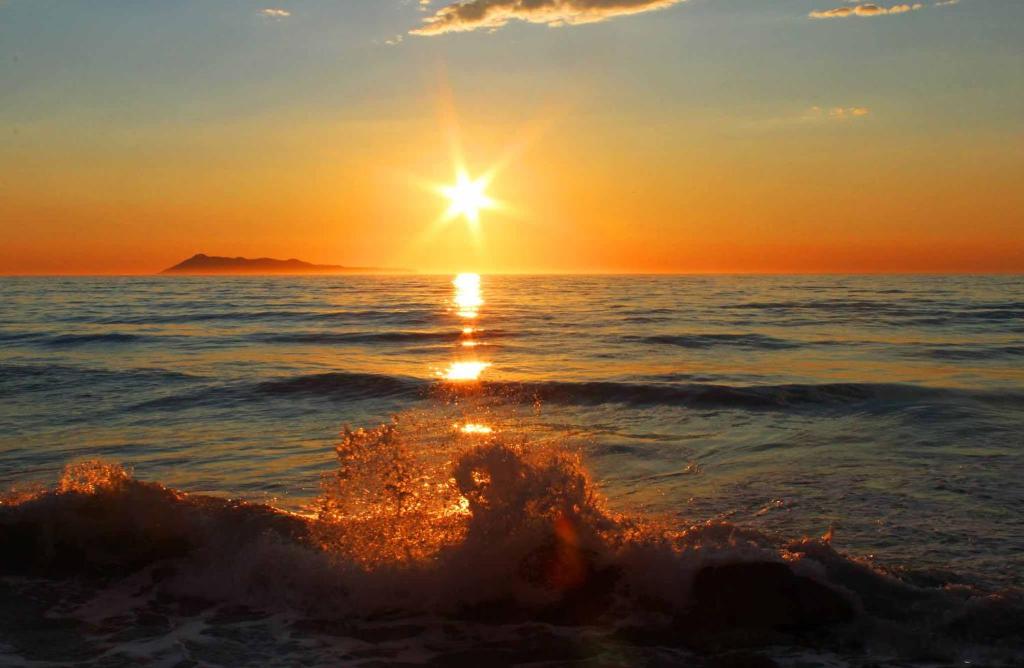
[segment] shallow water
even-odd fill
[[[485,277],[453,286],[451,277],[350,276],[294,278],[18,278],[0,281],[0,485],[20,489],[53,484],[68,462],[97,458],[130,466],[136,478],[201,495],[249,500],[334,519],[348,529],[323,543],[363,569],[366,554],[382,560],[393,544],[410,554],[448,554],[456,571],[471,548],[441,531],[428,546],[399,537],[404,520],[358,544],[352,522],[362,500],[330,491],[334,476],[347,474],[342,427],[371,427],[395,417],[422,479],[442,490],[414,497],[442,513],[494,507],[472,499],[475,480],[448,483],[483,444],[509,439],[521,444],[510,461],[485,463],[487,477],[529,461],[529,449],[579,452],[582,468],[603,500],[600,507],[677,530],[700,525],[684,543],[737,551],[736,531],[751,529],[758,548],[831,531],[833,547],[919,585],[977,587],[979,591],[1016,590],[1024,572],[1024,441],[1024,280],[1018,277]],[[350,656],[352,637],[330,650],[322,634],[299,634],[293,643],[256,652],[248,642],[228,651],[227,665]],[[218,610],[185,617],[196,634],[244,633],[248,613]],[[404,449],[391,461],[363,454],[358,490],[389,489],[409,473],[376,474],[408,454]],[[618,544],[630,531],[602,529],[594,551],[630,574],[629,557]],[[844,571],[831,548],[815,557],[832,582],[867,596]],[[435,620],[410,630],[412,659],[436,656],[421,643],[445,625]],[[559,473],[558,481],[508,494],[545,500],[577,475]],[[158,495],[141,503],[158,516],[194,512]],[[16,512],[75,516],[58,498]],[[657,645],[637,661],[678,661],[677,647]],[[549,650],[561,642],[551,628],[526,634]],[[209,535],[180,530],[209,552]],[[67,589],[40,606],[66,606]],[[326,576],[303,555],[300,571]],[[452,531],[480,532],[479,517]],[[728,538],[706,520],[728,520]],[[529,516],[540,501],[511,506]],[[113,624],[100,614],[90,634]],[[156,600],[159,620],[176,617]],[[513,645],[523,640],[513,626],[505,626]],[[433,582],[451,576],[436,564]],[[179,656],[166,647],[145,656]],[[7,587],[43,590],[19,580]]]

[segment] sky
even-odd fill
[[[1024,263],[1024,0],[977,0],[869,3],[840,0],[463,0],[0,0],[0,274],[152,273],[199,252],[214,255],[296,258],[319,263],[401,268],[424,272],[1022,272]],[[439,187],[454,182],[460,165],[471,179],[487,176],[486,196],[499,204],[471,222],[464,216],[445,219],[449,204]]]

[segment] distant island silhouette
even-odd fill
[[[293,258],[285,260],[269,258],[255,258],[210,256],[200,253],[160,272],[162,274],[197,275],[238,274],[324,274],[347,273],[375,273],[396,272],[401,270],[370,267],[348,267],[337,265],[317,265]]]

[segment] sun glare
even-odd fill
[[[493,433],[493,428],[484,424],[476,423],[466,423],[460,426],[458,424],[454,425],[463,433],[466,434],[485,435]]]
[[[451,220],[461,216],[468,222],[476,225],[479,221],[480,210],[493,209],[497,203],[486,194],[486,189],[489,184],[489,180],[486,176],[473,179],[463,170],[459,170],[454,184],[440,187],[440,191],[449,201],[449,207],[445,214],[445,218]]]
[[[481,374],[490,364],[485,362],[473,361],[458,361],[450,364],[447,370],[442,374],[445,380],[452,381],[473,381],[478,380]]]

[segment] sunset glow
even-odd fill
[[[309,262],[448,275],[469,266],[488,274],[682,274],[1015,273],[1024,271],[1024,153],[1019,151],[1024,80],[1020,75],[1022,2],[931,2],[926,9],[898,12],[902,4],[784,3],[741,1],[734,11],[722,3],[660,1],[628,3],[318,3],[265,8],[211,2],[192,12],[181,5],[64,3],[57,24],[44,4],[23,0],[0,4],[0,80],[9,81],[1,111],[0,274],[153,274],[196,253],[227,256],[298,258]],[[167,43],[196,44],[173,55],[137,40],[139,26],[167,25]],[[885,67],[847,71],[867,51]],[[61,50],[103,57],[51,59]],[[934,53],[958,67],[935,70]]]
[[[1024,272],[1024,172],[1019,108],[1024,86],[1019,70],[1024,3],[975,0],[930,3],[918,12],[870,11],[855,3],[706,3],[664,1],[627,3],[328,3],[259,7],[213,1],[192,10],[175,3],[64,3],[57,23],[44,2],[0,2],[0,80],[8,81],[0,116],[2,195],[0,199],[0,274],[152,274],[194,255],[295,258],[313,263],[450,275],[467,267],[489,273],[751,273]],[[140,29],[164,24],[167,42],[193,45],[182,51],[146,48]],[[866,53],[883,65],[835,77]],[[99,60],[69,57],[55,60],[57,53],[103,55]],[[936,54],[959,66],[936,69]]]
[[[1024,0],[730,0],[326,0],[250,3],[237,0],[0,0],[0,510],[3,665],[303,666],[376,665],[536,665],[855,666],[1012,665],[1024,652],[1020,503],[1024,286]]]

